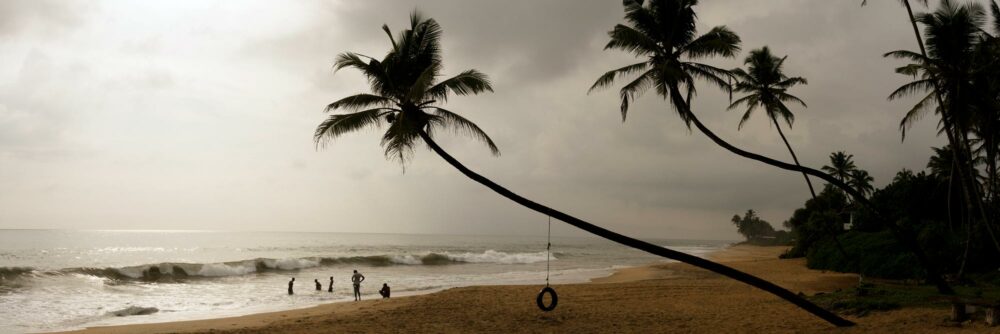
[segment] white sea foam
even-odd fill
[[[517,264],[527,264],[547,261],[546,252],[524,253],[509,253],[492,250],[487,250],[482,253],[444,253],[444,255],[453,260],[458,262],[477,263]],[[557,260],[555,256],[551,256],[551,260]]]
[[[320,262],[318,259],[298,258],[282,258],[284,259],[273,260],[265,262],[268,267],[274,269],[287,270],[291,270],[309,268],[315,267],[319,266]]]
[[[390,261],[395,264],[414,265],[419,265],[423,264],[423,256],[409,255],[394,255],[389,257]]]
[[[251,263],[244,263],[236,265],[223,264],[219,263],[214,263],[210,264],[206,264],[202,265],[200,270],[193,275],[199,276],[212,277],[235,276],[244,275],[256,272],[256,266]]]

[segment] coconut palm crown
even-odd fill
[[[726,90],[730,88],[728,71],[695,61],[715,56],[733,57],[740,52],[740,37],[725,26],[716,26],[707,33],[699,36],[696,29],[696,15],[693,9],[698,0],[624,0],[625,18],[630,25],[618,24],[608,33],[610,40],[604,48],[626,51],[646,60],[606,72],[591,86],[590,91],[607,87],[619,79],[638,73],[639,75],[620,89],[622,119],[625,120],[630,103],[650,88],[655,88],[657,93],[670,101],[681,118],[689,127],[691,122],[688,105],[696,91],[694,83],[695,79],[701,79]]]
[[[387,24],[382,27],[388,36],[392,48],[381,60],[353,52],[342,53],[336,57],[334,69],[353,68],[359,70],[368,81],[371,92],[349,96],[328,104],[325,112],[342,111],[347,113],[331,115],[316,128],[314,139],[318,145],[344,134],[371,127],[382,127],[383,121],[389,125],[381,140],[387,158],[398,160],[403,166],[410,156],[422,129],[430,135],[436,127],[448,127],[471,136],[487,145],[494,155],[499,155],[499,150],[490,137],[475,124],[463,117],[442,107],[438,104],[446,102],[450,93],[458,95],[472,95],[493,90],[486,75],[476,70],[467,70],[453,77],[440,81],[442,67],[440,40],[442,30],[436,21],[429,18],[425,19],[417,12],[412,12],[410,19],[410,29],[403,30],[394,38]]]
[[[801,84],[807,84],[807,80],[801,77],[787,77],[781,68],[788,56],[780,58],[773,55],[768,47],[764,46],[760,49],[752,50],[744,61],[747,69],[738,68],[730,71],[738,81],[733,88],[735,92],[748,94],[732,102],[729,108],[731,110],[745,104],[747,108],[739,123],[740,129],[758,107],[762,108],[772,120],[783,119],[790,127],[794,121],[794,115],[785,104],[785,102],[793,102],[806,107],[806,103],[797,97],[787,93],[788,88]]]
[[[843,182],[847,182],[850,180],[852,172],[857,169],[853,160],[853,154],[847,154],[841,150],[837,152],[831,153],[830,157],[831,164],[823,166],[822,169],[829,174]]]

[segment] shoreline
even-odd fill
[[[95,326],[79,329],[39,332],[39,334],[83,334],[106,333],[196,333],[202,331],[237,329],[270,321],[311,315],[316,311],[328,312],[333,311],[349,312],[361,308],[361,304],[384,301],[380,299],[372,299],[355,302],[347,299],[343,300],[296,308],[279,310],[267,310],[248,314],[175,321]],[[595,277],[581,283],[556,284],[552,286],[589,284],[625,283],[671,277],[673,272],[663,267],[679,263],[675,261],[666,263],[651,263],[614,269],[607,276]],[[453,289],[469,288],[537,286],[535,285],[475,285],[471,286],[433,289],[417,292],[403,293],[390,299],[395,300],[406,298],[417,298]],[[715,260],[717,254],[727,252],[737,244],[732,244],[706,254],[706,257]],[[358,307],[346,307],[346,305],[358,305]]]
[[[533,303],[540,285],[474,286],[446,289],[438,292],[381,300],[330,303],[307,308],[214,319],[87,328],[63,333],[275,333],[350,332],[429,332],[442,333],[487,332],[596,332],[621,331],[631,332],[746,333],[880,332],[934,333],[954,331],[965,333],[990,333],[996,329],[974,324],[955,325],[948,322],[948,310],[940,309],[910,308],[874,313],[864,317],[846,316],[859,325],[848,328],[836,328],[776,297],[734,280],[682,263],[659,263],[618,269],[610,276],[592,279],[589,283],[554,285],[561,298],[557,309],[551,312],[540,312]],[[804,259],[780,259],[776,257],[787,248],[734,245],[709,254],[709,258],[773,282],[792,291],[811,295],[853,287],[857,281],[857,275],[806,269]]]
[[[317,312],[324,314],[328,312],[350,312],[359,309],[367,303],[385,302],[379,299],[371,299],[358,302],[347,300],[290,309],[270,311],[256,312],[250,314],[198,319],[161,322],[143,323],[101,326],[96,326],[64,331],[42,332],[48,334],[65,334],[122,333],[158,333],[162,332],[179,333],[248,328],[267,323],[271,321],[312,315]],[[665,268],[678,262],[653,263],[616,269],[606,276],[591,278],[588,282],[571,284],[592,284],[625,283],[667,278],[673,276],[673,271]],[[417,298],[438,293],[452,289],[471,288],[527,286],[535,287],[532,285],[490,285],[484,286],[476,285],[474,286],[437,289],[402,295],[391,299]],[[706,256],[714,260],[721,253],[732,252],[733,245],[707,253]]]

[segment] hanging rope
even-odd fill
[[[546,312],[554,310],[558,302],[558,296],[554,289],[549,285],[550,277],[551,244],[551,215],[548,219],[547,245],[546,250],[547,257],[546,264],[546,285],[539,293],[536,298],[536,304],[541,310]],[[545,306],[544,299],[545,294],[551,294],[551,304]]]
[[[548,232],[546,254],[547,252],[546,269],[546,287],[550,286],[549,285],[550,273],[550,265],[551,243],[551,215],[548,218]]]

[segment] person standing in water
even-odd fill
[[[359,301],[361,298],[360,288],[361,282],[365,281],[365,277],[356,270],[355,269],[351,279],[353,284],[355,301]]]
[[[332,293],[333,291],[334,278],[331,275],[328,288],[328,292]]]
[[[387,299],[390,298],[390,287],[386,284],[388,283],[384,283],[382,288],[379,291],[380,295],[382,295],[383,299]]]
[[[314,279],[315,287],[316,287],[316,291],[322,291],[322,286],[318,279]]]
[[[288,293],[289,295],[293,295],[293,285],[295,280],[294,276],[288,283]]]

